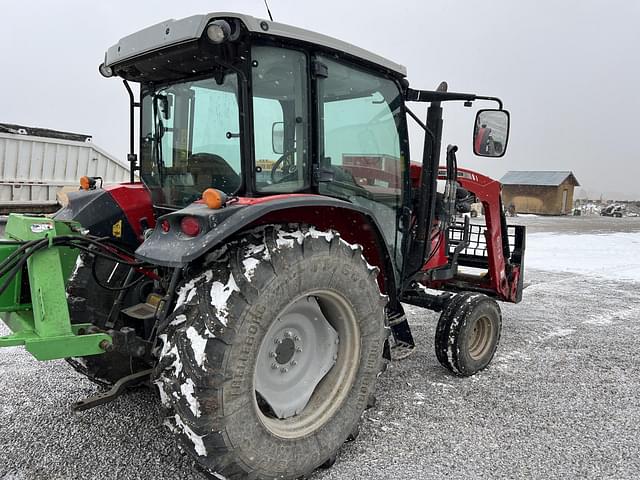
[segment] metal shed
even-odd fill
[[[512,208],[518,213],[524,213],[550,215],[563,215],[572,212],[574,188],[580,185],[571,171],[510,171],[505,174],[500,181],[503,186],[503,203],[508,210]]]
[[[58,204],[57,195],[60,189],[77,187],[79,178],[84,175],[102,177],[105,184],[126,181],[129,177],[129,166],[90,142],[92,136],[4,123],[0,123],[0,214],[15,211],[46,213],[55,210]]]

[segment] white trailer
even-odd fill
[[[127,163],[114,157],[91,142],[91,136],[9,124],[0,123],[0,213],[16,212],[48,213],[57,210],[59,201],[57,193],[78,187],[80,176],[102,177],[105,184],[127,181],[129,177],[129,167]]]

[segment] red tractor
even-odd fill
[[[293,27],[240,14],[216,13],[163,22],[123,38],[107,51],[100,73],[123,80],[130,99],[131,182],[100,187],[98,178],[82,178],[82,190],[69,195],[69,205],[56,214],[51,224],[24,219],[36,241],[20,236],[19,218],[9,219],[6,248],[13,252],[0,267],[7,288],[14,276],[23,274],[8,309],[16,312],[35,295],[36,257],[52,249],[81,254],[65,280],[68,310],[59,314],[71,324],[65,345],[44,328],[50,320],[36,309],[33,327],[2,317],[14,331],[13,346],[21,341],[40,359],[65,357],[79,371],[112,390],[74,405],[77,411],[110,401],[128,385],[150,381],[157,386],[172,430],[205,471],[231,478],[297,478],[333,461],[342,443],[355,435],[385,362],[409,354],[415,347],[403,302],[440,312],[435,341],[437,359],[454,374],[468,376],[488,366],[495,353],[501,332],[501,311],[496,301],[519,302],[523,279],[524,227],[506,226],[499,182],[457,166],[455,145],[446,149],[446,165],[439,168],[443,101],[494,102],[498,108],[479,110],[475,121],[474,152],[486,156],[503,156],[507,145],[509,117],[498,98],[449,92],[444,82],[436,91],[411,89],[403,66],[339,40]],[[426,133],[421,163],[411,161],[407,125],[410,116]],[[425,123],[408,108],[411,102],[430,103]],[[482,202],[486,223],[465,214],[473,202]],[[139,120],[139,154],[134,153],[136,114]]]

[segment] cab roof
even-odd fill
[[[192,16],[178,20],[171,19],[146,28],[135,33],[122,38],[114,45],[108,49],[105,55],[105,65],[110,67],[145,54],[198,39],[203,35],[204,30],[211,20],[218,18],[234,18],[240,20],[249,32],[267,36],[279,37],[301,41],[339,52],[343,52],[351,56],[356,57],[406,77],[406,67],[361,48],[328,36],[296,27],[243,14],[224,12],[217,12]]]

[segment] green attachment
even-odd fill
[[[81,227],[77,222],[61,221],[46,217],[39,217],[11,214],[6,225],[5,238],[0,240],[0,263],[6,259],[21,246],[11,242],[48,239],[48,246],[35,252],[27,259],[26,267],[17,273],[7,288],[0,296],[0,317],[13,333],[0,338],[0,347],[23,346],[39,360],[47,360],[104,353],[105,349],[112,341],[110,336],[104,333],[91,333],[91,324],[71,325],[66,295],[66,286],[78,260],[78,249],[53,245],[54,238],[61,236],[81,236]],[[0,278],[0,286],[8,279],[6,275]]]

